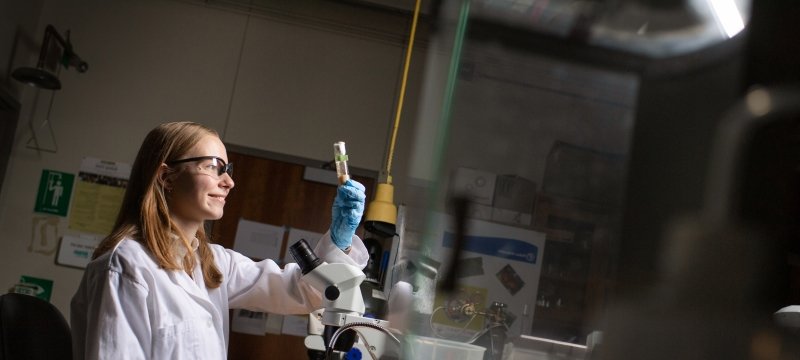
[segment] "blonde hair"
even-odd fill
[[[191,276],[196,261],[190,241],[177,227],[172,220],[166,200],[162,181],[158,175],[158,170],[161,165],[178,159],[192,149],[206,135],[219,136],[217,132],[203,125],[191,122],[174,122],[162,124],[150,131],[143,141],[133,165],[119,214],[111,234],[101,241],[93,255],[93,259],[114,249],[123,238],[132,238],[140,242],[150,251],[158,265],[167,270],[184,270]],[[218,288],[222,281],[222,275],[215,263],[205,232],[202,226],[197,233],[199,258],[205,285],[209,288]],[[173,245],[176,234],[187,250],[180,263],[176,252],[177,247]]]

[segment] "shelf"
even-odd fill
[[[586,286],[587,280],[586,278],[573,277],[569,276],[562,276],[546,274],[542,274],[539,276],[543,279],[551,280],[552,281],[562,283],[566,283],[570,284],[574,286],[580,285],[581,286]]]
[[[542,320],[560,322],[580,325],[583,320],[583,315],[582,311],[566,308],[559,308],[536,306],[534,314],[534,323],[537,323]]]

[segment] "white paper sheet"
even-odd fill
[[[528,229],[478,220],[469,219],[466,232],[467,242],[462,250],[460,261],[461,265],[458,296],[463,296],[487,306],[495,301],[504,303],[508,312],[518,318],[508,329],[508,337],[527,333],[534,314],[545,247],[546,234]],[[428,254],[404,249],[404,257],[418,262],[425,256],[440,262],[439,270],[448,269],[454,236],[453,224],[454,220],[448,215],[438,213],[431,217],[434,228],[429,231],[431,238],[438,239]],[[444,316],[442,312],[433,319],[439,335],[469,336],[483,327],[483,319],[477,318],[471,322],[456,323],[443,321]],[[443,293],[428,294],[431,290],[435,292],[431,282],[424,282],[425,277],[421,277],[420,284],[431,284],[416,293],[418,301],[425,302],[432,300],[431,308],[440,307],[450,295]],[[420,228],[412,230],[422,234]],[[412,229],[406,228],[406,236]],[[520,327],[524,322],[527,327]]]
[[[253,312],[241,309],[236,309],[231,323],[231,329],[236,332],[255,335],[259,335],[263,336],[267,331],[267,313],[259,312]]]
[[[92,254],[99,243],[100,239],[93,237],[83,237],[71,235],[64,235],[61,240],[56,261],[57,264],[61,265],[85,268],[91,259]]]
[[[266,333],[281,335],[282,331],[284,316],[276,314],[268,314],[266,328]]]
[[[284,316],[282,329],[282,333],[286,335],[300,336],[304,336],[308,335],[308,315],[288,315]]]
[[[234,250],[244,255],[258,260],[267,259],[278,259],[280,256],[280,251],[285,230],[285,227],[276,226],[243,219],[240,219],[237,228],[234,246]]]
[[[311,248],[313,249],[316,247],[317,243],[323,234],[305,230],[290,228],[288,233],[287,248],[291,246],[301,239],[305,239]],[[295,262],[291,255],[287,251],[283,263],[284,264],[288,262]]]
[[[305,239],[309,245],[312,249],[316,246],[318,241],[324,234],[320,233],[304,230],[293,228],[289,229],[288,245],[292,245],[301,239]]]

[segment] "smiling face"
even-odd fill
[[[222,217],[226,197],[234,185],[233,179],[226,173],[218,175],[213,158],[194,161],[176,163],[171,166],[172,172],[165,164],[163,167],[167,202],[173,220],[189,234],[193,234],[202,225],[205,220],[215,220]],[[206,135],[188,152],[177,160],[199,157],[217,157],[228,163],[226,150],[220,139],[214,135]]]

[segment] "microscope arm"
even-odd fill
[[[338,263],[330,264],[323,262],[303,276],[303,280],[322,293],[324,311],[322,321],[324,325],[340,326],[345,324],[345,315],[363,316],[365,310],[365,306],[360,288],[361,283],[365,277],[362,271],[356,267],[348,264]]]

